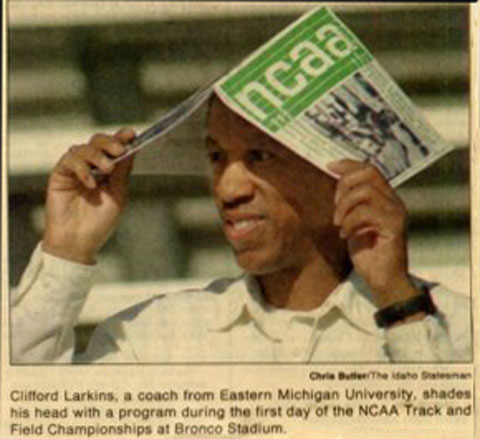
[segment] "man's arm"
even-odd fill
[[[371,165],[351,160],[344,160],[330,164],[329,168],[339,176],[335,197],[336,209],[333,222],[339,227],[341,237],[347,240],[349,254],[355,270],[366,282],[372,291],[374,303],[381,311],[393,307],[407,309],[406,305],[416,301],[424,292],[412,279],[408,272],[406,228],[407,220],[406,210],[402,201],[379,171]],[[420,309],[416,312],[410,312],[407,317],[394,323],[386,329],[385,335],[392,361],[451,361],[460,360],[447,326],[443,324],[439,316],[431,316]]]
[[[11,301],[11,339],[12,343],[11,356],[12,363],[68,362],[72,361],[74,349],[74,328],[86,297],[91,286],[95,267],[91,265],[84,265],[58,258],[43,252],[40,244],[35,250],[19,285],[12,294]]]
[[[89,143],[70,148],[55,166],[48,183],[46,209],[46,229],[41,247],[37,248],[17,290],[12,298],[11,322],[12,338],[12,361],[32,363],[50,361],[72,362],[74,345],[73,330],[91,285],[96,255],[113,231],[119,216],[126,203],[127,178],[132,165],[132,159],[127,159],[113,166],[112,159],[125,153],[125,144],[136,136],[131,130],[123,130],[112,136],[98,134],[92,137]],[[96,181],[91,173],[92,168],[98,168],[105,176],[101,181]]]

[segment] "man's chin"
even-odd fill
[[[274,266],[276,265],[272,263],[271,258],[270,258],[258,251],[249,250],[247,251],[235,252],[236,261],[240,268],[247,273],[253,275],[263,275],[271,273],[275,270]]]

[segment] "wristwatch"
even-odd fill
[[[422,312],[428,315],[432,315],[436,313],[437,309],[430,296],[428,289],[424,288],[421,294],[416,295],[404,301],[398,302],[379,310],[374,314],[375,322],[379,328],[388,328],[400,321],[402,321],[409,317],[418,313]]]

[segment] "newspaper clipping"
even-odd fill
[[[478,264],[475,146],[478,135],[478,8],[474,4],[209,2],[11,1],[3,3],[2,258],[0,438],[79,438],[300,438],[325,439],[426,438],[476,438],[475,343]]]

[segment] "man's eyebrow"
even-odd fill
[[[206,135],[205,139],[204,144],[207,149],[209,148],[213,148],[214,147],[219,148],[221,147],[216,140],[211,137],[210,135]]]

